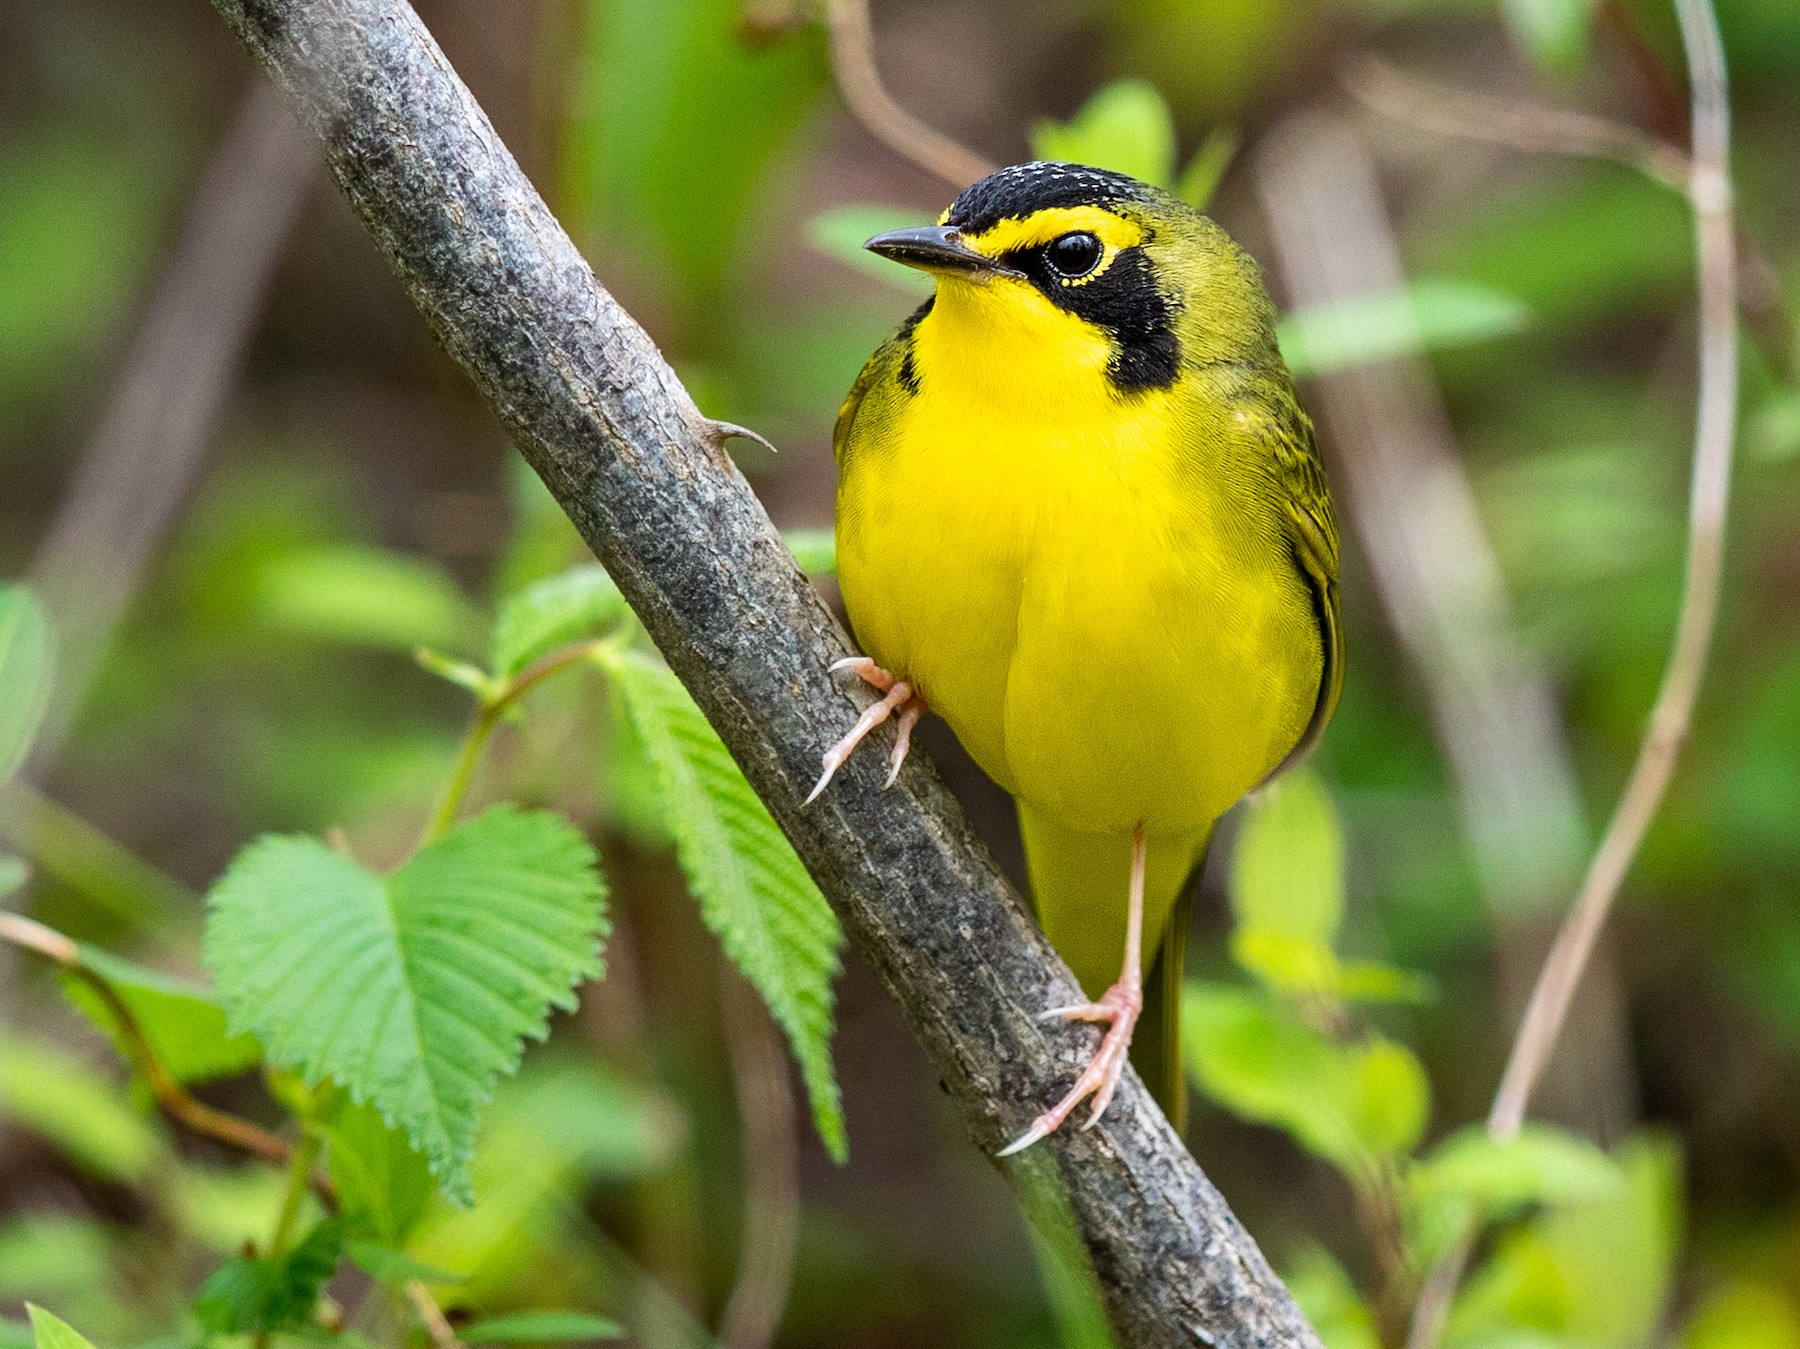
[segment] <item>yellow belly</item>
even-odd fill
[[[1123,833],[1142,820],[1152,832],[1198,834],[1268,773],[1299,738],[1315,701],[1321,665],[1320,644],[1305,586],[1250,494],[1257,479],[1206,432],[1171,392],[1114,405],[1092,421],[1015,419],[1003,427],[946,397],[908,400],[845,448],[838,512],[839,569],[846,605],[861,644],[881,665],[912,680],[990,776],[1068,830]]]

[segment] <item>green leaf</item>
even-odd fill
[[[1214,127],[1207,135],[1183,172],[1175,189],[1175,194],[1197,210],[1205,211],[1241,145],[1241,136],[1236,127]]]
[[[458,1339],[467,1344],[508,1344],[526,1342],[562,1342],[623,1338],[623,1328],[608,1318],[572,1311],[535,1311],[479,1320],[458,1329]]]
[[[1140,79],[1122,79],[1097,90],[1068,122],[1040,121],[1032,130],[1031,141],[1034,158],[1083,164],[1123,173],[1158,187],[1171,188],[1174,179],[1175,135],[1172,116],[1162,95],[1150,84]]]
[[[258,617],[267,626],[312,639],[409,651],[419,647],[465,649],[481,625],[477,611],[444,570],[423,559],[348,542],[297,546],[265,562],[256,575],[254,606]]]
[[[141,967],[84,943],[80,948],[82,963],[105,980],[136,1021],[159,1064],[179,1083],[201,1082],[241,1072],[261,1062],[261,1048],[252,1036],[230,1034],[224,1010],[213,993],[200,985]],[[88,982],[72,974],[63,977],[64,992],[113,1042],[123,1057],[128,1053],[112,1010]]]
[[[1680,1349],[1800,1349],[1800,1308],[1791,1294],[1771,1283],[1743,1281],[1734,1283],[1712,1294],[1691,1321],[1680,1342]]]
[[[89,1341],[65,1322],[38,1306],[27,1303],[26,1308],[31,1324],[35,1349],[95,1349]]]
[[[1316,774],[1302,768],[1285,775],[1249,799],[1234,855],[1230,898],[1240,928],[1277,932],[1330,948],[1337,935],[1344,907],[1344,853],[1341,827],[1329,795]]]
[[[790,1042],[811,1102],[815,1124],[832,1157],[842,1160],[848,1152],[839,1094],[828,1051],[833,1024],[833,979],[838,971],[842,934],[837,920],[788,843],[706,719],[673,674],[643,657],[625,652],[609,666],[636,730],[659,774],[668,823],[681,864],[707,923],[729,956],[757,990]]]
[[[796,529],[784,531],[783,538],[804,573],[810,577],[829,575],[836,571],[836,552],[834,531],[828,528]]]
[[[326,1142],[326,1166],[351,1232],[369,1235],[392,1247],[403,1244],[427,1209],[435,1189],[428,1162],[422,1153],[410,1145],[404,1131],[387,1125],[373,1104],[354,1102],[346,1093],[336,1093],[319,1126]]]
[[[321,1289],[334,1273],[343,1248],[342,1224],[334,1219],[320,1223],[286,1255],[277,1257],[239,1257],[216,1270],[201,1286],[194,1305],[195,1316],[207,1332],[221,1334],[298,1330],[311,1320]]]
[[[1352,298],[1293,311],[1278,323],[1278,343],[1295,378],[1318,376],[1351,366],[1431,350],[1466,345],[1522,331],[1530,319],[1530,311],[1517,299],[1486,287],[1461,281],[1425,279],[1413,282],[1408,288]]]
[[[494,674],[504,679],[517,674],[558,649],[601,634],[623,615],[627,605],[607,571],[597,564],[586,564],[538,581],[508,599],[502,607],[493,631],[491,663]]]
[[[916,212],[901,208],[859,203],[834,207],[814,217],[808,225],[809,240],[816,250],[853,268],[879,278],[916,295],[929,294],[933,284],[929,276],[917,269],[900,265],[871,253],[864,248],[864,243],[878,233],[923,224]]]
[[[397,1285],[412,1280],[434,1285],[455,1285],[467,1282],[468,1276],[451,1273],[421,1262],[396,1249],[369,1242],[353,1242],[347,1248],[346,1253],[351,1262],[379,1281]]]
[[[420,647],[414,651],[414,658],[423,669],[474,694],[479,699],[487,699],[493,693],[494,681],[487,672],[472,663],[460,660],[428,647]]]
[[[1307,1246],[1284,1276],[1292,1297],[1317,1332],[1326,1349],[1381,1349],[1381,1342],[1372,1315],[1349,1275],[1328,1252],[1318,1246]]]
[[[0,855],[0,900],[21,888],[29,877],[29,869],[23,861],[9,855]]]
[[[30,1037],[13,1027],[0,1040],[0,1116],[34,1131],[96,1175],[127,1184],[141,1183],[168,1154],[155,1126],[130,1108],[115,1084],[93,1070],[86,1062],[51,1042]]]
[[[1588,54],[1591,31],[1591,0],[1501,0],[1500,8],[1513,40],[1540,70],[1567,76],[1578,73]]]
[[[34,595],[22,586],[0,584],[0,786],[4,786],[24,761],[47,708],[50,691],[53,641],[48,618]]]
[[[1304,1024],[1288,1007],[1249,990],[1191,982],[1183,995],[1183,1039],[1192,1078],[1202,1092],[1242,1117],[1282,1128],[1302,1147],[1332,1163],[1359,1185],[1367,1180],[1377,1159],[1405,1154],[1417,1143],[1429,1113],[1429,1091],[1422,1068],[1407,1049],[1379,1037],[1344,1045]]]
[[[1619,1192],[1624,1178],[1617,1164],[1592,1143],[1549,1125],[1530,1123],[1512,1141],[1495,1141],[1481,1126],[1471,1126],[1451,1135],[1412,1168],[1409,1185],[1416,1197],[1449,1195],[1473,1201],[1484,1215],[1497,1218],[1527,1203],[1564,1204],[1594,1201]]]
[[[310,1086],[329,1076],[408,1133],[452,1202],[472,1202],[467,1172],[478,1108],[490,1098],[497,1077],[516,1070],[523,1041],[545,1035],[550,1007],[571,1008],[577,982],[600,974],[599,946],[607,930],[603,888],[587,840],[557,815],[499,807],[448,832],[384,878],[309,837],[264,837],[240,854],[209,896],[204,956],[234,1027],[257,1035],[273,1064],[298,1068]]]

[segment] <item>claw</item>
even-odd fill
[[[831,672],[852,671],[867,683],[884,692],[885,696],[866,710],[848,733],[825,752],[822,758],[823,772],[802,805],[809,805],[820,796],[837,771],[863,739],[877,726],[898,712],[897,735],[884,788],[894,783],[909,749],[912,729],[926,710],[923,699],[909,682],[883,669],[868,657],[846,657],[834,662],[828,667]]]

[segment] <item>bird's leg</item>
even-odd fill
[[[1005,1157],[1023,1150],[1057,1129],[1084,1099],[1093,1095],[1093,1106],[1082,1128],[1090,1128],[1098,1121],[1113,1098],[1127,1062],[1128,1048],[1144,1003],[1141,967],[1141,943],[1146,859],[1146,836],[1142,822],[1133,831],[1125,955],[1120,979],[1095,1002],[1052,1008],[1043,1017],[1110,1023],[1098,1049],[1071,1090],[1056,1105],[1036,1118],[1029,1129],[997,1155]]]
[[[849,732],[822,756],[823,773],[803,804],[809,804],[820,795],[835,773],[869,732],[898,712],[896,741],[890,757],[890,769],[883,788],[893,785],[909,750],[912,730],[926,710],[924,699],[909,681],[896,677],[866,657],[850,657],[834,662],[830,671],[850,670],[886,695],[868,708]]]

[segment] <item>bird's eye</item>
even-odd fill
[[[1063,234],[1046,246],[1045,255],[1050,267],[1061,277],[1071,279],[1087,275],[1098,265],[1103,251],[1101,243],[1094,234],[1084,231]]]

